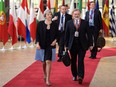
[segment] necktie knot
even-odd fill
[[[75,24],[78,25],[79,23],[79,19],[75,19]]]
[[[90,9],[90,18],[91,20],[94,12],[93,8],[91,11]]]
[[[94,12],[92,8],[91,13],[92,16]]]
[[[62,13],[61,20],[61,30],[60,28],[61,32],[63,31],[63,27],[64,19],[64,15]]]

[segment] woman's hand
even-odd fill
[[[92,50],[93,48],[93,46],[90,46],[89,49]]]
[[[39,44],[38,42],[36,46],[37,49],[41,49],[40,45]]]
[[[56,40],[54,40],[51,44],[51,46],[55,46],[56,44]]]

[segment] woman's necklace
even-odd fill
[[[50,23],[51,25],[52,21],[46,21],[45,19],[45,23],[47,26],[48,31],[50,28]]]

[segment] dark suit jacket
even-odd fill
[[[87,50],[89,46],[93,46],[93,41],[92,36],[89,30],[89,26],[88,22],[82,19],[81,18],[81,23],[79,29],[78,27],[79,36],[80,37],[78,37],[80,42],[82,46],[83,51],[84,50]],[[76,28],[75,28],[73,20],[71,20],[67,22],[66,30],[65,33],[65,37],[66,47],[68,47],[69,51],[71,49],[74,38],[74,34],[76,30]]]
[[[68,21],[72,19],[72,16],[66,13],[65,16],[65,21],[64,30],[66,27],[67,20]],[[58,16],[58,20],[55,21],[59,27],[60,20],[60,16],[62,16],[60,14],[62,13],[58,12],[54,14],[54,16]]]
[[[101,12],[99,10],[95,9],[94,12],[94,24],[96,28],[97,26],[98,32],[101,28],[102,30],[102,23]],[[89,11],[87,11],[85,17],[85,21],[86,19],[89,23]]]
[[[36,35],[36,43],[39,42],[40,47],[43,49],[45,49],[45,47],[46,41],[45,43],[46,38],[46,34],[47,24],[46,26],[45,21],[41,21],[37,24]],[[58,27],[56,23],[54,22],[52,22],[50,26],[50,36],[51,34],[50,39],[50,43],[51,43],[56,39],[58,39],[58,33],[57,33],[58,31]],[[52,47],[55,48],[55,47],[56,46]]]

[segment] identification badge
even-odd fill
[[[79,37],[79,32],[77,31],[76,30],[74,36],[77,37]]]

